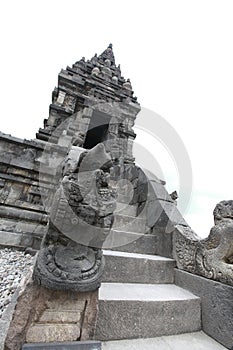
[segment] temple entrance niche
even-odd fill
[[[85,140],[83,146],[86,149],[90,149],[94,147],[98,144],[107,140],[108,138],[109,125],[111,118],[111,116],[107,114],[97,110],[94,110],[89,125]]]

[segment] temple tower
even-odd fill
[[[105,142],[111,154],[113,159],[122,159],[124,164],[133,162],[132,147],[133,140],[136,136],[132,128],[137,114],[140,110],[140,106],[132,90],[132,87],[129,79],[126,80],[121,74],[120,66],[116,66],[111,43],[104,52],[98,56],[96,54],[91,59],[86,61],[84,57],[73,65],[65,70],[62,69],[58,77],[58,87],[55,88],[52,94],[52,102],[50,106],[48,119],[44,119],[44,129],[40,128],[36,135],[37,139],[57,143],[62,133],[68,137],[71,145],[79,146],[86,149],[90,149],[100,142]]]

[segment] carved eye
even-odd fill
[[[80,256],[73,259],[79,261],[86,259],[85,258],[85,256],[83,255]]]

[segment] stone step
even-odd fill
[[[102,280],[103,282],[140,283],[152,284],[165,283],[174,283],[174,274],[175,260],[158,256],[131,253],[105,250],[104,252],[105,262],[105,268]]]
[[[115,341],[111,341],[102,343],[102,350],[187,350],[222,350],[226,349],[226,348],[201,331],[199,332],[189,333],[177,335],[170,336],[166,336],[154,338],[142,339],[135,339]]]
[[[156,236],[151,234],[141,234],[133,232],[121,231],[115,230],[111,230],[111,231],[104,243],[103,249],[110,250],[128,252],[143,254],[155,254],[156,247],[157,241]]]
[[[69,323],[69,324],[64,323],[50,324],[38,324],[31,325],[27,332],[26,337],[26,342],[29,343],[37,343],[38,341],[38,336],[39,334],[40,341],[45,343],[49,342],[62,341],[66,342],[67,341],[74,341],[78,339],[80,335],[80,325],[78,324],[72,323],[74,324]]]
[[[154,285],[148,284],[106,283],[102,283],[99,292],[99,309],[95,339],[103,341],[138,338],[147,338],[165,335],[173,335],[183,333],[199,331],[201,327],[200,299],[191,293],[183,289],[172,284],[160,284]]]
[[[125,231],[142,233],[146,233],[148,230],[148,228],[146,226],[146,220],[143,218],[131,216],[130,215],[114,214],[114,220],[113,227],[112,227],[114,230]]]

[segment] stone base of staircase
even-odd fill
[[[153,285],[149,284],[103,283],[99,292],[99,309],[97,325],[95,337],[98,340],[106,340],[140,338],[144,338],[183,333],[197,331],[201,329],[200,305],[200,299],[191,293],[181,288],[171,284],[157,284]]]
[[[166,335],[171,335],[189,332],[193,332],[201,330],[201,311],[200,298],[174,284],[174,274],[175,260],[159,256],[121,252],[117,251],[104,251],[106,263],[102,284],[99,291],[99,300],[97,322],[95,337],[96,340],[105,341],[127,339],[156,337]]]
[[[102,345],[102,350],[187,350],[222,350],[227,349],[202,332],[196,332],[192,333],[183,334],[172,336],[166,336],[154,338],[129,340],[114,341],[104,342]]]
[[[177,269],[175,269],[175,284],[191,292],[200,297],[201,301],[202,319],[202,328],[204,332],[226,347],[231,350],[233,349],[233,287],[219,282],[215,281]]]

